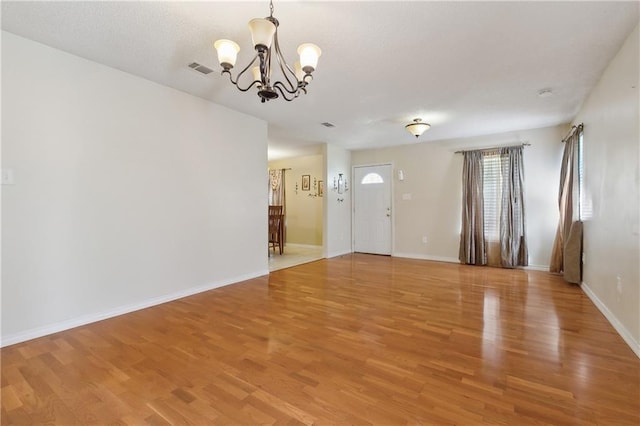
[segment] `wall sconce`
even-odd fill
[[[341,194],[345,192],[348,191],[348,186],[346,178],[344,177],[342,173],[339,173],[338,178],[334,178],[333,190],[339,192],[337,193]]]
[[[321,197],[322,195],[320,191],[319,190],[319,185],[318,181],[316,177],[314,177],[313,180],[313,192],[307,195],[310,197]]]

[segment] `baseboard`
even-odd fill
[[[348,254],[352,254],[354,252],[351,250],[346,250],[342,251],[338,251],[330,253],[328,253],[326,257],[329,258],[337,257],[340,256]]]
[[[397,257],[415,259],[435,261],[441,262],[454,263],[460,263],[459,259],[455,258],[439,256],[427,255],[423,254],[405,253],[401,253],[395,252],[391,254],[393,257]]]
[[[398,252],[392,254],[393,257],[398,257],[414,259],[427,260],[443,262],[454,263],[460,263],[459,259],[455,258],[439,256],[426,255],[422,254],[404,253],[396,253]],[[550,267],[547,265],[530,265],[523,268],[523,269],[528,270],[532,270],[548,272]]]
[[[549,272],[549,265],[530,265],[526,266],[522,269],[528,270],[541,271],[545,272]]]
[[[585,282],[582,282],[580,286],[583,291],[606,318],[635,354],[640,358],[640,343],[636,341],[632,335],[616,317],[588,286]]]
[[[8,346],[74,328],[95,322],[100,321],[172,301],[228,285],[270,274],[268,270],[264,270],[235,277],[231,279],[219,281],[202,286],[190,288],[185,290],[149,299],[136,303],[119,307],[111,310],[90,314],[75,318],[40,327],[33,328],[22,332],[1,336],[0,343],[0,347]]]
[[[313,245],[307,244],[289,243],[285,243],[285,247],[289,246],[292,247],[304,248],[317,249],[322,249],[322,245]]]

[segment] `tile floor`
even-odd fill
[[[269,270],[273,271],[286,268],[321,259],[322,259],[322,246],[307,246],[292,244],[287,244],[282,255],[277,252],[274,254],[273,250],[270,250],[269,255]]]

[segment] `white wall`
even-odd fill
[[[183,93],[3,32],[2,39],[2,167],[14,169],[15,184],[2,186],[2,344],[5,345],[221,285],[268,273],[266,206],[267,126],[263,121],[221,107]]]
[[[640,218],[639,199],[640,195],[639,124],[639,65],[640,37],[637,25],[617,55],[608,66],[596,87],[592,91],[575,119],[575,123],[584,123],[584,174],[585,196],[592,216],[585,218],[584,231],[585,262],[584,266],[583,287],[587,293],[612,323],[635,352],[640,357]]]
[[[314,187],[314,178],[317,186],[319,181],[323,180],[323,156],[320,154],[269,161],[269,169],[290,169],[285,172],[286,220],[286,242],[294,244],[322,246],[323,242],[323,197],[316,196],[319,190]],[[310,191],[302,191],[302,175],[310,175]],[[296,183],[299,188],[296,193]]]
[[[357,151],[352,152],[352,165],[392,163],[394,167],[394,198],[393,207],[394,227],[393,256],[450,261],[458,262],[459,239],[461,223],[462,169],[463,156],[454,152],[459,149],[470,149],[517,143],[522,140],[531,143],[524,152],[526,217],[530,266],[542,269],[548,268],[558,217],[557,195],[562,148],[561,140],[569,127],[563,125],[494,135],[412,144],[392,148]],[[397,170],[403,170],[405,180],[399,181]],[[422,242],[423,236],[427,237],[427,244]]]
[[[342,148],[327,144],[324,145],[325,154],[326,185],[325,192],[325,224],[324,255],[327,257],[332,257],[352,252],[351,239],[351,191],[340,194],[333,190],[333,180],[338,178],[338,174],[342,173],[347,180],[348,184],[351,185],[351,152]]]

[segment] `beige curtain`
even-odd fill
[[[522,146],[488,150],[465,151],[463,170],[463,195],[462,226],[459,257],[461,262],[466,264],[498,266],[509,268],[528,265],[528,253],[525,232],[524,193],[524,178]]]
[[[582,129],[579,125],[565,140],[564,150],[561,168],[558,202],[559,206],[559,213],[560,217],[552,252],[550,263],[550,272],[560,273],[564,271],[564,250],[571,228],[572,224],[577,218],[578,209],[576,208],[579,201],[577,194],[578,192],[578,158],[579,140]]]
[[[269,205],[284,205],[284,184],[283,180],[284,176],[284,170],[280,169],[276,169],[274,170],[269,170]]]
[[[502,148],[500,152],[501,170],[501,181],[500,224],[500,253],[502,266],[509,268],[528,265],[528,253],[525,232],[524,191],[523,147]]]
[[[483,160],[482,152],[478,151],[465,151],[464,156],[463,173],[462,180],[463,192],[462,215],[462,227],[459,254],[459,260],[463,263],[477,265],[487,265],[486,242],[484,236],[484,214],[483,181]]]

